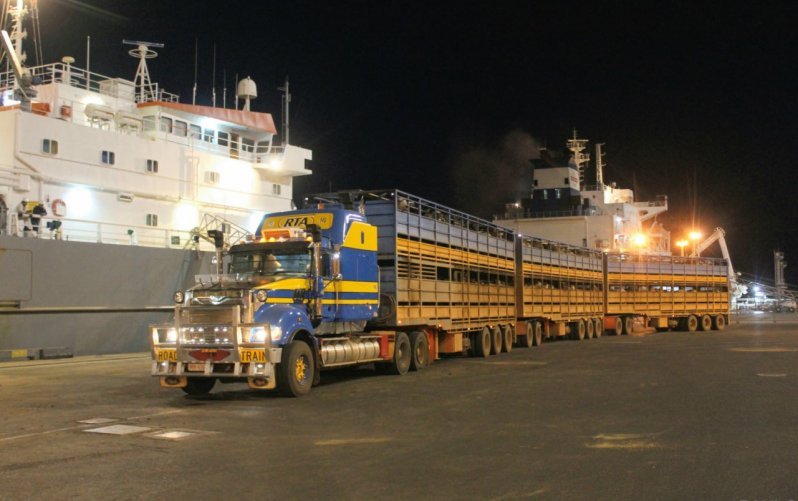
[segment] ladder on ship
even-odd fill
[[[225,250],[229,247],[245,240],[250,233],[246,229],[219,216],[206,213],[203,216],[199,226],[191,229],[191,237],[184,247],[186,249],[192,248],[198,249],[201,240],[207,241],[213,245],[214,241],[207,233],[211,230],[220,230],[225,236]]]

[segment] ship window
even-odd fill
[[[554,194],[556,199],[561,199],[561,190],[559,189],[554,189]]]
[[[202,131],[201,127],[197,125],[191,124],[189,126],[190,133],[190,137],[194,139],[200,140],[201,139]]]
[[[215,130],[211,129],[204,129],[204,133],[203,140],[207,142],[212,143],[214,142],[215,134]]]
[[[185,137],[187,134],[187,123],[182,121],[176,120],[174,122],[174,128],[173,133],[178,136]]]
[[[105,150],[104,149],[101,153],[101,161],[103,164],[114,165],[115,163],[115,153],[111,151]]]
[[[229,134],[226,132],[219,131],[217,135],[218,141],[217,139],[217,144],[221,146],[228,146],[229,138]]]
[[[273,194],[276,195],[280,195],[281,193],[281,185],[279,184],[273,184]]]
[[[160,130],[166,132],[171,133],[172,131],[172,119],[168,117],[161,117],[160,120]]]
[[[248,152],[252,152],[254,151],[255,141],[251,139],[246,138],[242,138],[241,140],[242,146],[242,151]]]
[[[548,198],[548,190],[541,190],[543,198],[543,200],[547,200]]]
[[[157,214],[147,214],[146,217],[146,226],[155,227],[159,226],[158,225],[158,218]]]
[[[143,116],[143,130],[148,131],[155,130],[157,123],[157,117],[153,115]]]
[[[564,183],[565,185],[569,185],[569,178],[567,177],[565,178],[564,179]]]
[[[47,154],[54,155],[58,155],[58,141],[50,139],[43,139],[42,144],[42,152]]]
[[[147,162],[147,172],[154,173],[158,173],[159,168],[158,161],[152,159],[148,159]]]

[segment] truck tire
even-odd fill
[[[215,384],[217,378],[187,378],[187,385],[181,389],[188,395],[194,396],[205,395],[209,393]]]
[[[395,375],[404,375],[409,371],[412,357],[412,349],[408,335],[403,332],[397,332],[395,335],[394,351],[392,360],[388,365],[388,373]]]
[[[518,340],[521,347],[531,348],[534,343],[534,322],[526,322],[525,325],[526,332],[524,336]]]
[[[502,350],[502,333],[501,329],[496,325],[491,331],[491,338],[492,342],[491,349],[491,354],[496,355],[500,354]]]
[[[701,317],[700,322],[700,327],[702,331],[710,331],[712,328],[712,319],[710,315],[706,314]]]
[[[537,321],[533,322],[534,330],[534,345],[540,347],[543,341],[543,327],[541,323]]]
[[[422,331],[415,331],[410,333],[409,337],[411,348],[411,359],[410,370],[417,371],[426,368],[429,364],[429,342],[427,334]]]
[[[594,336],[594,331],[595,327],[594,323],[592,319],[588,319],[583,322],[585,322],[586,330],[586,336],[588,340],[592,339]]]
[[[615,317],[614,335],[619,336],[623,335],[623,321],[622,317]]]
[[[628,317],[623,317],[623,335],[632,335],[634,327],[634,318],[631,316],[626,316]]]
[[[582,319],[577,321],[571,324],[572,331],[572,335],[574,339],[581,341],[585,339],[586,330],[584,321]]]
[[[698,318],[694,315],[689,315],[686,320],[685,322],[686,330],[689,332],[696,332],[698,329],[699,323]]]
[[[513,343],[513,336],[514,338],[513,327],[510,325],[506,325],[504,326],[500,326],[499,328],[502,334],[502,351],[508,353],[512,351]]]
[[[474,356],[483,358],[487,358],[491,354],[492,338],[491,333],[488,327],[484,327],[482,330],[473,334],[473,340],[472,347]]]
[[[726,326],[726,317],[723,315],[718,315],[714,317],[713,322],[713,329],[720,331],[724,330]]]
[[[286,397],[297,397],[305,395],[310,391],[313,383],[315,371],[315,361],[311,350],[307,343],[300,341],[293,341],[283,348],[281,361],[277,369],[277,386],[280,394]]]
[[[593,319],[594,325],[594,334],[596,338],[600,338],[602,336],[603,332],[603,320],[601,319]]]

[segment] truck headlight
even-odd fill
[[[176,291],[174,294],[174,302],[178,304],[182,304],[184,300],[184,295],[183,291]]]
[[[152,333],[152,338],[154,343],[159,345],[166,344],[175,344],[177,341],[177,330],[174,328],[153,328]]]
[[[266,339],[266,328],[261,326],[257,327],[252,327],[249,331],[248,342],[253,343],[264,343]]]
[[[242,328],[242,338],[243,342],[254,343],[265,343],[268,337],[273,342],[280,340],[282,336],[282,331],[280,327],[271,325],[273,326],[260,326],[246,327]]]

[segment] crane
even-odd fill
[[[719,227],[717,227],[710,236],[701,242],[696,244],[691,255],[693,257],[699,257],[701,253],[711,246],[713,243],[718,242],[721,249],[722,257],[727,261],[728,269],[728,275],[731,291],[735,297],[739,297],[743,295],[747,292],[747,286],[738,283],[736,274],[733,267],[727,244],[725,240],[725,230]]]
[[[14,97],[20,101],[22,110],[30,111],[30,103],[32,98],[36,96],[37,92],[33,87],[34,80],[29,70],[23,66],[7,31],[3,30],[0,33],[2,41],[2,48],[6,53],[13,69],[17,83],[14,93]]]

